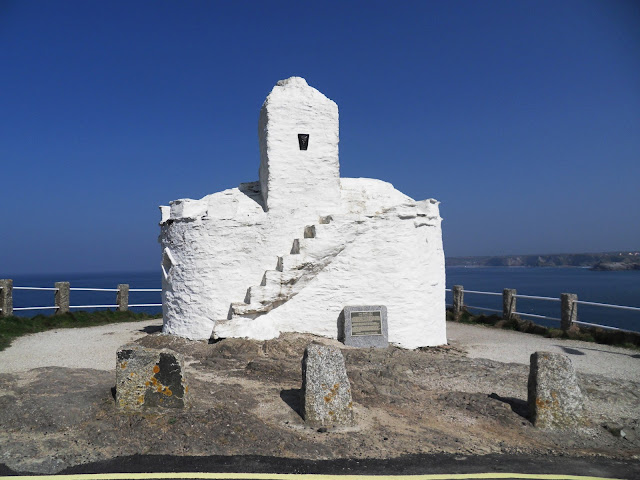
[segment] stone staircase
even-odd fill
[[[231,304],[227,319],[244,318],[254,319],[269,312],[291,299],[296,295],[346,247],[349,242],[347,237],[333,221],[333,216],[320,217],[319,224],[306,226],[303,233],[303,237],[293,241],[291,252],[278,258],[275,269],[265,271],[260,285],[250,287],[247,291],[244,301]]]

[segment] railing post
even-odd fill
[[[56,282],[54,287],[58,289],[55,293],[55,306],[58,307],[55,312],[56,315],[67,313],[69,312],[70,300],[70,282]]]
[[[572,327],[577,319],[577,303],[576,303],[578,299],[577,294],[565,293],[561,293],[561,329],[566,332]]]
[[[453,303],[453,311],[454,321],[459,321],[463,310],[464,304],[464,291],[463,286],[459,285],[455,285],[452,287]]]
[[[516,289],[503,289],[503,320],[510,320],[514,318],[516,310]]]
[[[13,315],[13,304],[12,297],[13,283],[12,279],[0,279],[0,317],[8,317]]]
[[[119,284],[118,287],[116,302],[118,306],[116,310],[122,312],[128,310],[129,298],[129,284]]]

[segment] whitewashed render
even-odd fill
[[[160,208],[162,213],[160,242],[162,249],[164,332],[192,339],[236,337],[271,339],[283,332],[303,332],[337,338],[339,314],[346,305],[387,305],[389,341],[405,348],[446,344],[444,259],[438,202],[432,199],[415,201],[381,180],[358,178],[340,178],[338,153],[339,129],[337,105],[297,76],[278,82],[264,102],[259,116],[260,180],[206,196],[200,200],[180,199]],[[301,149],[298,134],[309,135],[307,151]]]

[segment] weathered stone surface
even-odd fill
[[[116,404],[119,409],[135,411],[150,408],[182,408],[188,405],[188,387],[184,374],[184,360],[182,355],[171,350],[165,349],[152,349],[133,344],[122,346],[117,352],[116,375]]]
[[[464,305],[464,291],[463,286],[459,285],[455,285],[452,287],[453,305],[453,312],[455,321],[459,321],[461,317],[463,311]]]
[[[70,309],[70,282],[56,282],[54,285],[56,289],[55,296],[55,304],[58,308],[56,309],[55,314],[61,314],[68,313]]]
[[[0,316],[7,317],[13,315],[13,306],[12,297],[13,283],[12,279],[0,279]]]
[[[302,412],[306,423],[313,427],[352,426],[354,422],[353,408],[350,383],[346,373],[346,369],[342,352],[336,347],[311,344],[305,350],[302,365],[303,378],[302,393]]]
[[[120,311],[127,311],[129,303],[129,284],[118,284],[118,291],[116,301],[118,305],[117,310]]]
[[[568,331],[574,327],[578,326],[574,324],[577,320],[577,303],[576,303],[578,299],[576,294],[566,293],[561,293],[561,327],[563,331]]]
[[[574,368],[568,356],[562,354],[546,352],[536,352],[531,355],[528,385],[528,403],[531,420],[536,427],[550,429],[562,429],[580,426],[583,421],[583,397],[576,376]]]
[[[366,306],[347,306],[344,308],[340,323],[339,339],[346,345],[363,348],[373,347],[380,348],[384,348],[388,346],[388,333],[387,310],[386,306],[380,305],[368,305]]]
[[[515,315],[516,309],[516,295],[517,293],[515,289],[503,289],[503,319],[508,320],[512,319]]]

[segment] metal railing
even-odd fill
[[[517,294],[514,289],[505,289],[502,293],[465,290],[460,284],[444,291],[453,293],[453,303],[446,305],[453,308],[454,318],[458,319],[463,309],[484,311],[502,314],[503,319],[510,319],[516,316],[548,320],[554,322],[559,322],[562,329],[567,330],[573,325],[578,325],[630,333],[640,333],[640,331],[630,330],[612,326],[577,320],[578,305],[582,305],[616,309],[636,312],[640,312],[640,307],[626,306],[578,300],[577,295],[564,293],[558,298],[542,296]],[[557,302],[561,303],[561,318],[531,313],[516,311],[516,299]],[[464,294],[472,294],[490,296],[503,296],[503,309],[499,309],[476,306],[464,304]]]
[[[55,287],[13,286],[12,280],[3,278],[0,282],[0,316],[10,316],[15,311],[55,310],[56,314],[66,313],[72,309],[85,309],[114,308],[122,312],[134,307],[161,307],[162,303],[145,303],[129,304],[129,294],[137,292],[162,292],[161,288],[129,288],[129,284],[119,284],[117,288],[71,287],[69,282],[56,282]],[[13,290],[38,291],[55,291],[54,305],[48,306],[27,306],[13,307]],[[116,302],[111,304],[70,305],[70,297],[72,291],[81,292],[107,292],[116,293]]]
[[[577,295],[564,293],[558,298],[541,296],[517,294],[515,289],[504,289],[503,293],[465,290],[460,284],[444,291],[453,293],[453,303],[446,305],[453,308],[454,315],[457,319],[464,309],[501,313],[504,319],[510,319],[517,316],[548,320],[560,323],[562,329],[567,330],[573,325],[579,325],[631,333],[640,333],[639,331],[629,330],[617,327],[578,320],[578,305],[616,309],[636,312],[640,312],[640,307],[626,306],[578,300]],[[0,316],[10,316],[15,311],[54,310],[58,314],[67,312],[71,309],[102,308],[115,308],[119,311],[124,311],[134,307],[161,307],[162,303],[147,303],[129,304],[129,293],[136,292],[162,292],[160,288],[145,288],[131,289],[128,284],[121,284],[116,288],[70,287],[69,282],[58,282],[52,287],[13,286],[12,280],[2,279],[0,283]],[[48,291],[55,291],[54,306],[35,306],[13,307],[13,290]],[[516,311],[516,299],[561,302],[561,318],[549,316]],[[109,292],[116,293],[116,304],[82,305],[70,305],[70,291],[101,292]],[[491,296],[499,296],[503,298],[503,310],[498,309],[464,304],[464,294]]]

